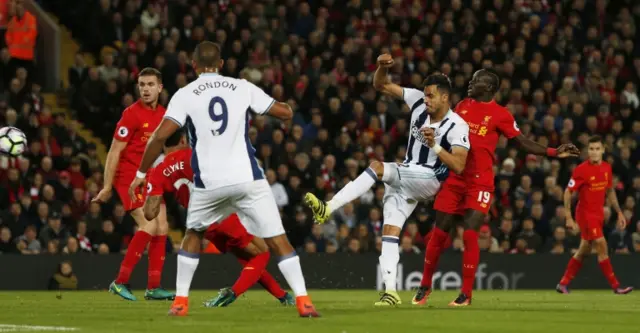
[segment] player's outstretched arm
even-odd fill
[[[388,76],[388,69],[393,66],[394,62],[392,56],[389,54],[382,54],[377,58],[378,67],[374,75],[373,84],[375,89],[387,95],[397,98],[403,98],[403,91],[402,87],[396,84],[391,82]]]
[[[517,135],[514,139],[529,153],[537,155],[562,158],[575,157],[579,157],[580,151],[575,145],[571,144],[563,144],[556,148],[546,147],[526,137],[522,134]]]
[[[143,207],[144,217],[149,221],[151,221],[157,217],[160,211],[160,207],[162,202],[162,196],[158,195],[154,195],[152,196],[147,196],[146,200]]]
[[[106,158],[106,163],[103,176],[104,180],[103,188],[98,194],[92,201],[97,202],[103,203],[109,200],[109,197],[112,190],[113,182],[114,178],[119,162],[122,151],[126,148],[127,142],[114,139],[112,142]]]
[[[166,140],[180,128],[180,127],[176,121],[172,119],[164,118],[149,140],[145,149],[141,163],[136,174],[136,176],[129,189],[129,195],[131,196],[132,200],[135,199],[135,189],[143,186],[145,182],[146,173],[153,163],[161,154]]]
[[[283,121],[290,120],[293,116],[293,111],[291,107],[291,106],[286,103],[276,102],[274,102],[267,112],[270,116],[277,118]]]

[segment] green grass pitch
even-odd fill
[[[170,302],[146,301],[128,302],[104,291],[84,292],[63,292],[59,299],[56,292],[0,292],[0,332],[68,331],[73,328],[79,332],[126,332],[181,333],[200,332],[223,333],[239,332],[280,333],[317,333],[416,332],[427,333],[436,332],[509,333],[513,332],[558,333],[608,333],[623,332],[640,332],[640,298],[636,295],[615,295],[609,291],[575,291],[570,295],[559,295],[552,291],[476,291],[473,306],[465,308],[448,308],[447,303],[457,296],[455,292],[434,291],[427,307],[415,307],[410,304],[412,292],[401,292],[403,304],[394,308],[377,308],[372,305],[378,297],[377,291],[361,291],[315,290],[310,293],[317,308],[324,317],[316,319],[298,318],[295,308],[285,308],[263,290],[251,290],[227,308],[202,308],[202,301],[218,293],[214,291],[195,291],[191,296],[189,317],[167,317]],[[135,294],[141,298],[142,292],[138,289]]]

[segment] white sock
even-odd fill
[[[291,255],[285,256],[281,260],[278,264],[279,268],[286,280],[288,284],[293,291],[296,296],[306,296],[307,292],[305,282],[300,263],[300,259],[294,251]]]
[[[395,236],[383,236],[381,254],[379,258],[380,267],[385,288],[386,291],[396,291],[397,267],[399,260],[399,238]]]
[[[178,263],[177,271],[176,292],[176,296],[188,297],[190,287],[194,274],[199,262],[199,254],[195,254],[180,250],[177,257]]]
[[[378,180],[376,173],[371,168],[367,168],[363,173],[354,180],[345,185],[338,193],[337,192],[331,200],[327,202],[330,213],[333,212],[350,202],[358,198],[367,192]]]

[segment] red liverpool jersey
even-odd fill
[[[593,164],[589,161],[585,161],[576,167],[573,172],[572,177],[568,185],[568,189],[573,192],[578,191],[578,201],[576,209],[576,220],[580,223],[590,221],[599,222],[604,220],[604,208],[606,196],[606,191],[612,187],[612,179],[613,177],[611,165],[604,161],[598,164]]]
[[[164,193],[170,193],[175,192],[176,200],[184,207],[188,207],[190,190],[190,185],[193,178],[193,171],[190,163],[192,151],[190,148],[180,149],[165,156],[164,160],[153,169],[148,177],[147,190],[147,195],[150,196],[162,195]]]
[[[128,185],[132,181],[141,162],[142,158],[147,142],[162,120],[166,110],[163,106],[158,105],[155,110],[145,106],[141,100],[138,101],[125,109],[118,123],[113,138],[128,143],[121,154],[115,177],[115,183],[122,182]]]
[[[488,102],[480,102],[470,98],[467,98],[458,103],[455,110],[469,125],[469,137],[471,148],[468,154],[465,168],[461,177],[451,172],[449,177],[458,178],[468,184],[473,184],[485,186],[493,189],[494,179],[493,166],[495,159],[495,152],[500,133],[510,139],[519,135],[520,131],[511,113],[505,108],[501,106],[494,101]]]

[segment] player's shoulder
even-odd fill
[[[461,125],[468,126],[467,122],[457,113],[455,112],[450,112],[447,114],[448,120],[449,118],[451,122],[457,125]]]
[[[612,165],[606,161],[602,161],[603,167],[608,170],[611,171],[612,169]]]
[[[170,153],[165,157],[165,161],[169,160],[172,161],[184,160],[186,156],[187,157],[191,155],[191,148],[186,148],[178,150],[177,150]]]

